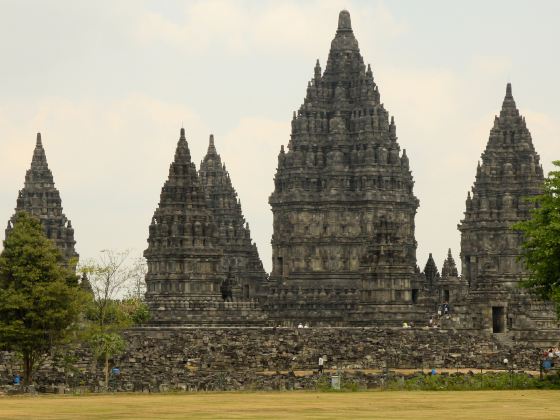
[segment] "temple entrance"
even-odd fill
[[[501,306],[499,307],[492,307],[492,319],[493,333],[504,333],[505,331],[505,308]]]

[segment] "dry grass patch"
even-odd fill
[[[417,392],[366,392],[344,393],[290,392],[228,392],[180,394],[133,394],[74,396],[0,397],[0,418],[67,419],[183,419],[187,418],[212,419],[282,419],[289,418],[334,419],[347,418],[354,419],[479,419],[560,419],[560,404],[558,391],[524,391]]]

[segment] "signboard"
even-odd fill
[[[340,375],[332,375],[331,378],[331,388],[335,390],[340,390],[341,386],[341,380]]]

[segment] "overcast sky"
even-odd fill
[[[430,251],[440,267],[449,246],[459,260],[459,234],[456,227],[463,214],[466,195],[474,180],[477,162],[485,146],[495,114],[499,112],[507,81],[512,81],[515,100],[526,120],[547,173],[553,160],[560,159],[559,40],[560,1],[346,1],[342,0],[290,1],[61,1],[0,0],[0,221],[10,219],[31,160],[36,132],[40,131],[67,217],[73,221],[78,252],[85,258],[96,256],[101,249],[131,249],[139,255],[146,247],[148,228],[173,156],[181,125],[185,127],[192,156],[198,168],[206,150],[210,132],[214,134],[217,148],[228,168],[267,271],[271,268],[272,215],[268,204],[280,146],[288,144],[292,111],[300,107],[317,57],[324,66],[340,9],[348,9],[364,60],[371,64],[385,107],[395,118],[400,147],[407,149],[420,207],[416,218],[419,266],[423,268]]]

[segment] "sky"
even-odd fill
[[[560,60],[558,52],[560,1],[510,1],[383,0],[236,1],[60,0],[0,0],[0,222],[11,217],[30,162],[37,132],[41,132],[46,153],[67,216],[72,222],[81,259],[94,258],[104,249],[125,250],[140,255],[147,245],[148,227],[172,161],[181,126],[185,127],[193,161],[198,166],[206,151],[211,132],[241,201],[244,213],[266,269],[271,269],[272,214],[268,205],[280,147],[289,141],[291,115],[302,103],[317,57],[324,68],[340,10],[349,9],[355,34],[366,63],[370,63],[386,109],[395,117],[400,147],[407,150],[420,204],[416,218],[417,262],[422,269],[431,251],[440,269],[449,247],[458,262],[460,238],[457,225],[463,216],[466,196],[474,181],[477,162],[484,149],[495,114],[499,113],[507,82],[512,82],[514,99],[526,121],[546,173],[552,169],[551,161],[559,159],[560,108],[558,79]]]

